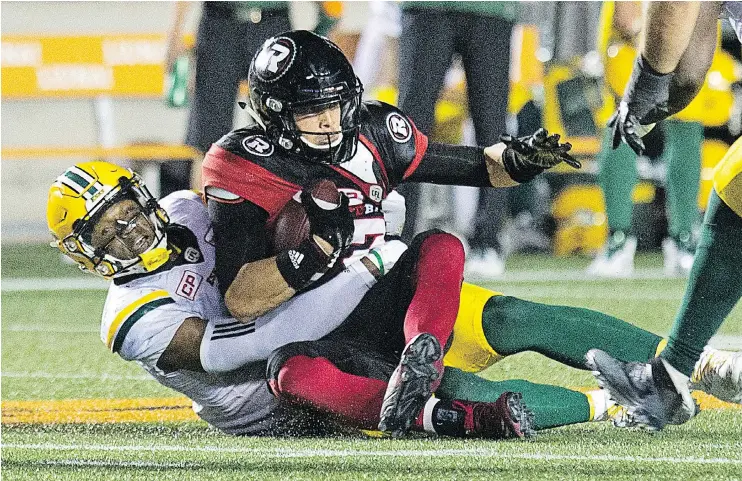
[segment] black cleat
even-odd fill
[[[391,432],[393,437],[401,437],[407,432],[432,394],[432,387],[434,383],[441,375],[441,368],[442,350],[439,342],[432,334],[422,333],[413,338],[405,347],[402,353],[400,362],[391,377],[384,398],[380,414],[379,430],[385,432]]]
[[[653,431],[662,430],[667,423],[681,424],[692,418],[697,412],[697,406],[687,386],[677,387],[673,382],[662,360],[657,358],[647,363],[627,362],[619,361],[601,350],[593,349],[586,354],[586,364],[593,372],[599,383],[609,394],[615,402],[626,407],[637,425],[643,426]]]
[[[454,401],[453,407],[463,409],[466,413],[464,423],[467,437],[474,437],[490,439],[506,439],[530,437],[535,435],[533,424],[533,413],[527,408],[523,402],[521,393],[505,392],[494,403],[488,402]]]

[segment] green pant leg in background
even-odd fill
[[[669,120],[665,122],[667,145],[666,153],[667,163],[667,213],[670,237],[677,239],[689,235],[695,222],[698,218],[698,209],[697,200],[700,182],[701,164],[701,147],[704,137],[704,130],[703,125],[697,122],[687,122],[675,120]],[[686,238],[679,239],[686,242]]]
[[[638,178],[636,163],[636,155],[627,144],[621,143],[616,150],[612,150],[612,129],[605,129],[601,150],[597,157],[599,168],[598,180],[605,198],[607,220],[611,231],[621,231],[630,232],[633,212],[633,205],[632,194]]]
[[[489,344],[499,355],[509,355],[526,351],[534,351],[572,367],[586,369],[584,357],[588,350],[595,348],[600,349],[621,360],[628,361],[646,362],[656,356],[661,337],[612,316],[588,309],[565,306],[550,305],[532,302],[509,296],[494,296],[487,301],[482,314],[482,328]]]
[[[705,346],[718,329],[742,296],[742,251],[739,246],[742,239],[742,219],[712,190],[694,261],[682,303],[668,339],[667,349],[660,355],[683,374],[690,376]]]

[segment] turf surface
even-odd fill
[[[540,433],[536,440],[525,442],[501,442],[418,439],[399,440],[358,438],[338,439],[313,439],[235,438],[219,434],[198,421],[87,424],[4,424],[2,428],[2,474],[5,479],[54,479],[77,480],[106,479],[216,479],[333,479],[659,479],[742,479],[742,410],[705,410],[693,422],[653,435],[643,432],[618,430],[605,423],[567,427]],[[2,292],[2,401],[86,399],[159,398],[178,396],[149,379],[134,363],[126,363],[108,352],[98,337],[99,319],[105,291],[57,291]],[[668,331],[684,287],[683,280],[589,281],[579,280],[504,281],[485,285],[490,288],[535,301],[589,307],[607,312],[663,335]],[[594,386],[591,376],[528,352],[503,360],[484,374],[494,379],[521,378],[570,386]],[[41,247],[11,248],[3,247],[2,278],[80,276],[73,268],[60,264],[53,250]],[[584,266],[586,260],[520,256],[508,260],[510,271],[566,270]],[[738,306],[720,331],[739,345],[742,334],[742,311]],[[639,268],[660,268],[660,257],[650,255],[639,258]]]

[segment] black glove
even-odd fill
[[[349,202],[348,198],[344,193],[340,193],[341,200],[339,206],[333,209],[329,210],[324,209],[317,204],[311,195],[308,188],[301,193],[301,202],[307,214],[310,228],[310,236],[316,235],[329,243],[332,247],[334,252],[339,252],[345,250],[351,243],[354,232],[354,221],[353,216],[348,208]]]
[[[298,247],[279,253],[276,260],[278,268],[288,285],[297,290],[303,289],[319,279],[333,266],[344,250],[350,246],[354,232],[354,219],[348,208],[349,200],[345,194],[340,193],[341,198],[340,205],[330,210],[323,209],[314,200],[308,190],[304,190],[301,195],[301,201],[308,218],[310,229],[309,237],[300,243]],[[313,238],[316,235],[329,243],[334,250],[330,253],[326,253]]]
[[[622,100],[608,123],[608,127],[613,129],[613,148],[616,149],[623,139],[638,155],[642,153],[645,147],[641,137],[651,130],[651,126],[671,115],[668,105],[670,84],[674,73],[662,74],[655,71],[642,56],[638,56]]]
[[[541,128],[532,135],[518,138],[503,134],[499,139],[507,146],[502,155],[503,162],[505,169],[511,178],[520,183],[529,181],[538,174],[563,162],[575,168],[581,168],[581,163],[567,153],[572,147],[570,143],[559,144],[560,134],[549,135],[545,129]]]

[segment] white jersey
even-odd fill
[[[272,350],[289,342],[318,339],[331,331],[345,319],[375,281],[372,275],[359,263],[312,291],[295,297],[278,308],[248,324],[242,324],[229,316],[218,288],[215,273],[215,251],[208,211],[198,195],[188,190],[171,194],[158,202],[170,215],[169,237],[173,225],[177,225],[177,234],[188,241],[174,265],[163,271],[112,284],[105,303],[101,328],[101,340],[124,359],[137,362],[160,383],[185,395],[194,401],[194,409],[199,416],[210,424],[226,432],[237,434],[255,433],[271,429],[276,420],[277,401],[268,389],[265,377],[265,360]],[[202,363],[207,373],[182,370],[166,373],[157,368],[157,362],[184,320],[191,316],[209,321],[201,348]],[[217,361],[204,362],[217,356],[209,356],[210,350],[222,357]],[[339,293],[343,302],[338,306]]]

